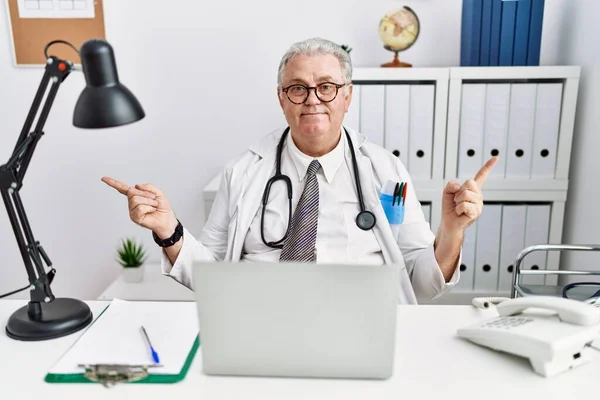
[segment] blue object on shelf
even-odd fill
[[[482,0],[463,0],[463,4],[461,26],[461,66],[479,66],[479,59],[481,40],[481,24]]]
[[[531,0],[519,0],[517,3],[517,7],[514,42],[513,60],[512,65],[517,66],[527,66],[527,59],[529,40],[531,9]]]
[[[460,66],[516,66],[539,65],[540,57],[543,17],[545,0],[463,0],[462,7]]]
[[[480,56],[480,60],[479,65],[484,66],[490,66],[490,46],[491,42],[492,20],[492,12],[493,0],[483,0],[482,9],[481,36]]]
[[[532,0],[529,37],[528,44],[527,65],[532,66],[539,66],[540,62],[541,42],[545,0]]]
[[[490,66],[499,66],[500,41],[501,24],[502,6],[503,0],[492,0],[492,14],[490,38]]]
[[[517,1],[503,1],[502,10],[501,32],[500,37],[500,45],[499,66],[512,66],[513,60],[514,42],[516,21]]]

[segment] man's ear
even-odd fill
[[[346,87],[346,89],[347,93],[346,93],[344,101],[345,103],[345,112],[348,112],[349,108],[351,103],[353,90],[353,86],[352,84],[348,84]]]
[[[280,105],[283,110],[283,101],[281,87],[279,86],[277,86],[277,97]]]

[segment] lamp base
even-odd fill
[[[6,333],[10,338],[23,341],[39,341],[57,338],[71,334],[82,329],[91,323],[93,319],[93,315],[88,305],[79,300],[70,298],[55,298],[54,301],[47,303],[36,303],[30,302],[13,313],[8,320],[6,328]]]

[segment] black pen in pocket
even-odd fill
[[[398,205],[401,205],[402,203],[402,195],[405,185],[405,183],[403,182],[401,182],[399,190],[398,199]]]
[[[396,202],[396,199],[400,192],[400,185],[398,181],[395,186],[394,192],[393,193],[392,206],[394,206]]]

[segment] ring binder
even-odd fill
[[[84,377],[91,381],[100,383],[105,387],[111,387],[121,382],[134,382],[146,378],[148,375],[148,368],[163,366],[158,364],[146,365],[107,364],[102,364],[86,365],[80,364],[79,367],[85,369]]]

